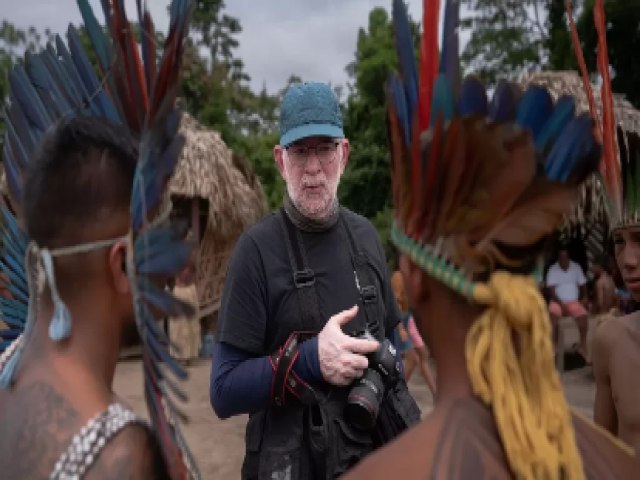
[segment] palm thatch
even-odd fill
[[[607,204],[607,199],[598,175],[595,175],[585,183],[581,190],[579,199],[573,210],[565,219],[565,229],[584,228],[597,223],[608,223]],[[546,72],[537,72],[524,77],[521,81],[523,87],[533,84],[541,85],[547,88],[555,100],[561,95],[572,95],[576,100],[576,110],[581,113],[589,111],[588,99],[584,91],[581,77],[574,71],[548,71]],[[614,99],[614,107],[616,122],[626,131],[640,132],[640,112],[621,95],[615,94]],[[599,115],[601,111],[601,103],[600,88],[593,84],[593,89],[596,105]]]
[[[216,237],[226,239],[237,236],[248,226],[256,222],[266,211],[266,199],[260,182],[239,157],[235,156],[222,140],[220,134],[201,125],[192,117],[185,113],[182,118],[180,129],[186,140],[176,171],[169,184],[170,194],[191,198],[200,198],[209,201],[207,229],[215,233]]]
[[[237,156],[225,145],[219,133],[204,127],[188,114],[183,114],[180,129],[186,140],[176,171],[169,184],[169,191],[173,197],[205,200],[207,204],[207,219],[198,253],[196,282],[198,290],[201,317],[217,311],[221,296],[227,264],[237,239],[243,231],[262,217],[267,211],[266,197],[258,179],[243,160]]]

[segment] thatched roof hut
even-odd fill
[[[267,211],[266,199],[261,184],[245,162],[234,154],[225,144],[218,133],[204,127],[188,114],[183,114],[180,129],[186,140],[176,171],[169,184],[169,188],[177,213],[189,218],[194,236],[200,240],[197,261],[197,284],[202,317],[217,311],[219,305],[227,262],[237,239],[244,230],[262,217]]]
[[[243,160],[236,156],[224,143],[219,133],[200,125],[193,117],[185,113],[182,119],[180,129],[186,140],[176,171],[170,182],[169,188],[171,195],[209,200],[207,228],[216,232],[216,236],[222,238],[235,237],[264,214],[266,210],[266,199],[259,181]]]
[[[583,87],[582,79],[576,71],[549,71],[547,72],[536,72],[523,78],[521,84],[525,87],[531,84],[537,84],[546,87],[555,99],[566,94],[574,96],[578,113],[589,112],[588,99]],[[566,219],[566,227],[571,228],[588,223],[607,222],[606,199],[602,186],[598,178],[594,176],[586,182],[581,191],[579,200],[572,212]],[[640,111],[636,110],[631,103],[626,100],[623,95],[614,94],[614,108],[616,121],[624,130],[640,132]],[[592,85],[597,111],[601,113],[601,98],[599,86]]]

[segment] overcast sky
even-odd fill
[[[275,92],[282,88],[291,74],[297,74],[305,80],[315,80],[345,85],[347,78],[344,68],[354,57],[358,28],[366,26],[370,10],[376,6],[382,6],[390,10],[392,0],[226,0],[227,13],[239,19],[244,31],[238,36],[240,44],[236,54],[245,62],[246,70],[252,78],[252,87],[259,90],[264,83],[270,92]],[[80,23],[80,17],[75,0],[0,0],[0,19],[6,19],[20,27],[35,26],[42,30],[45,26],[57,33],[64,33],[69,22]],[[167,0],[147,0],[158,29],[166,30],[168,20],[166,10]],[[421,17],[421,0],[408,0],[410,14],[415,20]],[[98,17],[102,22],[102,15],[99,0],[90,0]],[[126,0],[127,7],[133,17],[135,0]]]

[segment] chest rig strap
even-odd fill
[[[379,318],[379,311],[377,306],[381,292],[378,292],[373,279],[371,271],[374,266],[370,266],[366,255],[358,249],[354,236],[345,219],[342,213],[339,220],[346,234],[348,240],[350,255],[354,271],[356,286],[360,294],[360,298],[363,306],[367,329],[374,337],[380,341],[384,339],[385,333],[383,318]]]

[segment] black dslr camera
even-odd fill
[[[386,389],[396,383],[401,373],[401,369],[396,348],[389,340],[385,339],[376,351],[367,356],[369,364],[362,377],[355,381],[348,395],[345,411],[345,417],[353,427],[363,431],[371,431],[375,426],[380,408]],[[366,332],[356,336],[359,338],[375,340],[370,333]]]

